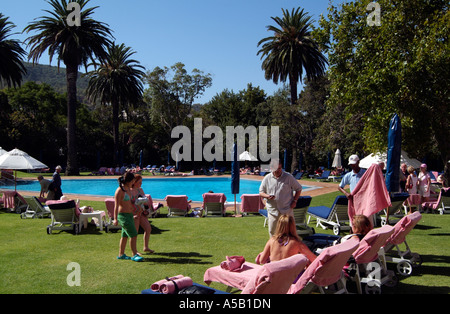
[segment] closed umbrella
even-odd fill
[[[334,159],[333,160],[332,167],[338,168],[342,167],[342,162],[341,153],[339,149],[337,149],[335,153]]]
[[[18,170],[28,170],[48,168],[45,164],[30,156],[25,152],[18,149],[14,149],[0,156],[0,169],[4,169],[15,170],[15,172]],[[16,180],[16,173],[15,175],[15,182]],[[16,183],[15,186],[16,189]]]
[[[236,194],[239,194],[240,180],[240,168],[237,151],[237,145],[238,144],[234,143],[233,148],[233,159],[231,167],[231,193],[234,194],[234,200],[235,216],[236,214]]]
[[[386,171],[386,175],[385,179],[387,190],[390,192],[399,192],[399,180],[401,149],[401,123],[399,117],[395,113],[390,122],[388,134],[388,147],[387,154]]]

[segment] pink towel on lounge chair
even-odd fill
[[[160,288],[159,291],[164,294],[171,294],[178,293],[178,291],[184,288],[189,287],[193,285],[193,281],[190,277],[186,277],[182,276],[181,278],[174,279],[163,282],[165,283],[160,284]]]
[[[364,215],[368,217],[392,205],[390,199],[386,186],[381,169],[377,164],[372,164],[368,170],[364,174],[359,181],[352,193],[353,198],[348,201],[348,215],[351,221],[355,215]]]
[[[190,208],[190,206],[188,203],[188,197],[185,195],[167,195],[165,199],[168,207],[186,210]]]
[[[66,203],[70,201],[71,200],[49,200],[44,204],[48,205],[55,204]],[[78,218],[82,210],[79,209],[79,205],[76,201],[75,203],[76,207],[75,213]]]
[[[319,286],[328,286],[338,281],[342,275],[342,270],[353,252],[357,249],[359,243],[358,239],[351,239],[337,245],[329,247],[323,250],[317,258],[307,267],[305,271],[298,280],[298,281],[289,288],[288,294],[296,294],[302,291],[310,281]]]
[[[242,291],[242,294],[285,294],[287,292],[294,281],[303,270],[309,261],[307,257],[302,254],[297,254],[290,257],[277,261],[265,264],[255,276],[250,280]]]
[[[241,197],[242,202],[241,203],[241,212],[258,212],[260,208],[262,210],[265,206],[262,200],[262,197],[258,194],[245,194],[241,195]]]
[[[243,265],[245,262],[245,258],[242,256],[230,256],[232,257],[226,256],[226,260],[224,261],[220,264],[221,268],[230,271],[237,271],[241,270]]]
[[[206,207],[205,206],[205,203],[211,203],[209,202],[218,203],[225,203],[226,201],[226,197],[224,193],[204,193],[203,196],[203,201],[202,208]]]
[[[17,193],[16,191],[3,191],[3,199],[4,205],[2,205],[6,208],[10,208],[13,209],[15,208],[15,202],[14,198]]]
[[[394,231],[391,235],[386,242],[387,243],[391,243],[395,245],[398,245],[404,242],[407,234],[414,228],[417,223],[421,220],[422,216],[419,211],[417,211],[413,213],[405,216],[397,222],[394,226]]]
[[[381,247],[384,246],[389,237],[393,234],[395,228],[389,225],[385,225],[380,228],[372,229],[361,241],[358,248],[354,251],[353,256],[357,264],[364,264],[372,262],[378,258],[378,252]]]

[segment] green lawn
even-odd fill
[[[80,293],[93,294],[139,294],[141,290],[149,288],[150,284],[167,276],[182,274],[190,277],[196,282],[203,283],[203,274],[207,268],[218,265],[228,255],[242,255],[251,263],[263,248],[268,238],[268,230],[263,227],[264,217],[252,215],[241,218],[159,218],[151,219],[152,231],[150,246],[157,253],[145,256],[145,261],[141,263],[129,261],[117,260],[120,233],[105,233],[90,227],[78,235],[56,231],[51,235],[46,234],[46,226],[50,223],[50,219],[20,219],[19,215],[0,209],[0,293],[39,294],[47,293],[64,294],[76,294]],[[383,288],[383,293],[423,293],[446,294],[450,293],[450,256],[449,247],[450,225],[450,215],[424,214],[422,219],[406,240],[412,249],[423,257],[423,265],[407,278],[402,278],[396,288]],[[81,286],[69,286],[66,281],[73,269],[67,270],[67,265],[72,262],[79,263],[81,271]],[[336,192],[324,196],[314,197],[312,205],[330,205],[335,198]],[[80,206],[89,205],[98,210],[105,210],[104,202],[94,202],[82,201]],[[138,249],[142,249],[142,235],[138,237]],[[331,233],[331,231],[315,228],[318,233]],[[221,289],[226,287],[214,282],[213,287]],[[126,253],[131,254],[128,245]]]

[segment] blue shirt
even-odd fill
[[[339,185],[342,189],[343,188],[347,185],[350,185],[350,194],[356,186],[358,182],[363,175],[365,173],[366,169],[360,168],[360,171],[357,173],[353,172],[355,171],[348,172],[350,173],[345,174],[341,181]]]

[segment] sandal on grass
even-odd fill
[[[132,259],[132,258],[124,254],[122,255],[117,257],[117,259],[124,260],[128,260]]]
[[[130,259],[136,262],[142,262],[144,259],[140,256],[137,254],[135,255]]]

